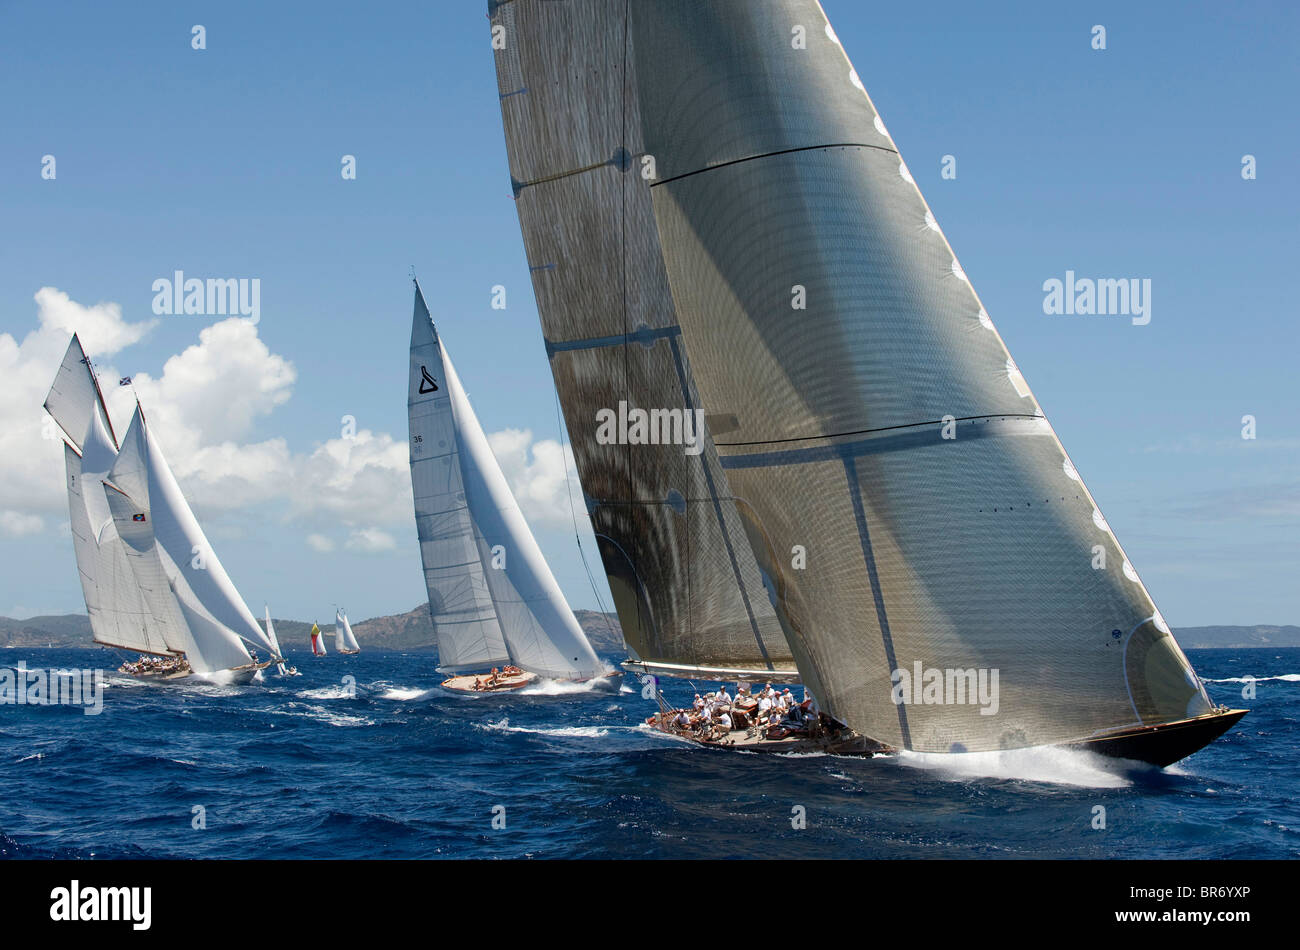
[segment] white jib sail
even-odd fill
[[[264,605],[266,634],[272,646],[274,656],[283,657],[283,653],[277,637],[269,610],[269,605]],[[286,671],[286,667],[285,663],[281,662],[277,664],[277,671],[283,675]]]
[[[217,622],[244,640],[275,655],[275,649],[233,584],[194,516],[149,427],[143,424],[143,416],[138,406],[131,427],[140,422],[148,455],[149,497],[155,520],[154,533],[160,545],[179,569],[185,585],[194,595],[189,607],[206,611]]]
[[[423,394],[428,400],[422,404],[424,429],[439,438],[424,451],[444,466],[446,482],[460,489],[448,500],[460,506],[463,513],[461,543],[476,555],[478,574],[483,578],[498,631],[513,663],[541,676],[572,680],[599,675],[604,669],[568,605],[543,556],[504,477],[444,347],[439,341],[418,286],[412,338],[411,391],[413,480],[416,474],[416,400]],[[468,556],[464,567],[472,571],[474,557]]]
[[[242,641],[204,607],[157,535],[160,508],[151,489],[155,481],[147,433],[138,407],[123,441],[123,447],[102,486],[117,532],[124,544],[137,588],[151,616],[173,648],[184,652],[192,670],[201,674],[247,665],[251,659]]]

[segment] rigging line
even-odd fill
[[[565,432],[557,389],[554,394],[562,462],[564,467],[565,483],[568,496],[575,539],[585,571],[599,610],[606,623],[612,638],[616,635],[605,608],[596,583],[587,561],[580,537],[572,491],[572,487],[567,466],[567,456],[565,452]]]

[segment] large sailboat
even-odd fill
[[[340,608],[336,608],[335,629],[335,639],[336,649],[339,653],[347,655],[360,653],[360,649],[345,612]]]
[[[224,682],[247,683],[280,656],[238,593],[191,511],[138,405],[119,445],[94,371],[78,337],[74,334],[44,406],[63,431],[71,528],[78,567],[95,643],[142,654],[140,660],[124,662],[121,671],[146,679],[173,679],[196,674]],[[273,660],[259,663],[250,648],[266,649]]]
[[[439,657],[439,671],[448,674],[444,688],[471,692],[517,689],[537,679],[584,680],[617,676],[598,658],[558,586],[510,490],[435,327],[417,281],[411,334],[408,398],[411,473],[418,536]]]
[[[551,366],[609,583],[636,671],[717,680],[802,682],[820,706],[827,733],[848,748],[954,753],[1064,744],[1165,766],[1214,740],[1245,714],[1214,705],[1047,420],[953,253],[817,0],[489,1],[491,25],[507,39],[493,51],[514,195]],[[699,413],[705,429],[702,448],[600,436],[601,416],[628,405],[640,411]],[[981,673],[997,686],[997,704],[960,701],[947,685]]]

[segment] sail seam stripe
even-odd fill
[[[782,155],[836,148],[867,148],[897,154],[897,150],[881,146],[858,142],[840,142],[788,148],[731,160],[708,166],[657,181],[651,182],[651,188],[656,187],[710,171],[744,163]]]
[[[806,464],[914,448],[946,444],[957,444],[998,434],[985,427],[973,429],[960,440],[934,439],[931,430],[899,432],[889,436],[863,439],[853,442],[752,454],[748,455],[720,456],[720,466],[726,470]],[[1040,419],[1044,417],[1014,417]],[[986,417],[993,419],[1013,417]]]
[[[781,439],[759,440],[744,442],[715,442],[716,445],[724,447],[742,447],[760,445],[774,445],[792,442],[839,438],[852,435],[859,435],[933,425],[950,420],[936,419],[927,421],[868,429],[852,430],[841,432]],[[1031,418],[1040,419],[1046,417],[1035,413],[993,413],[954,418],[950,421],[958,422],[1000,418]]]
[[[516,195],[520,193],[526,188],[537,185],[554,182],[579,175],[613,165],[615,161],[609,159],[595,163],[582,167],[551,174],[527,181],[514,180],[513,189]]]
[[[558,352],[609,347],[633,343],[651,343],[661,339],[670,339],[681,334],[680,326],[675,325],[664,328],[643,328],[634,332],[556,342],[544,340],[548,359]]]
[[[701,465],[720,530],[743,603],[756,641],[760,652],[769,669],[775,669],[762,638],[740,570],[731,539],[727,530],[721,504],[718,498],[714,480],[705,456],[702,452],[701,457]],[[679,348],[675,338],[670,338],[669,342],[684,400],[688,413],[694,411]]]
[[[888,672],[892,682],[892,673],[898,666],[876,564],[873,552],[855,465],[852,455],[844,455],[843,460],[851,500],[873,597],[878,621],[889,667]],[[911,749],[911,741],[904,703],[896,704],[903,745],[905,749]]]

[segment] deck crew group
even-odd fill
[[[672,718],[672,723],[679,731],[691,733],[704,738],[721,738],[736,730],[756,729],[769,734],[776,732],[785,734],[807,731],[820,720],[815,701],[805,690],[802,701],[796,700],[788,687],[779,691],[770,683],[753,693],[747,684],[738,683],[734,698],[724,686],[716,692],[696,693],[691,707],[678,710]]]

